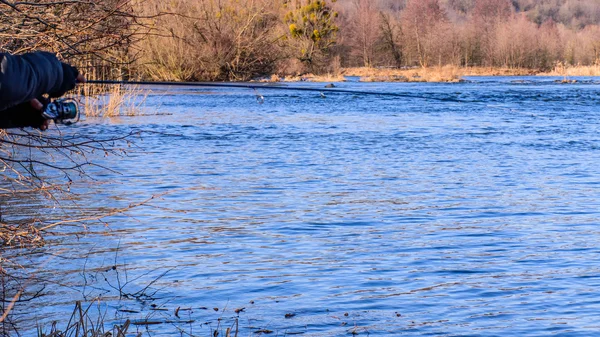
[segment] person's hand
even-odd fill
[[[85,82],[85,78],[79,73],[78,69],[66,63],[62,63],[63,76],[62,81],[53,92],[48,93],[51,98],[57,98],[63,96],[67,92],[75,88],[76,84]]]
[[[77,71],[77,69],[68,65],[63,64],[68,72],[69,66],[75,72],[69,72],[66,76],[66,81],[63,81],[63,85],[65,82],[68,84],[62,86],[62,89],[69,89],[64,92],[56,92],[53,94],[51,94],[51,97],[59,97],[63,95],[69,90],[73,89],[77,83],[85,83],[86,81],[85,77]],[[40,117],[45,105],[37,99],[30,100],[31,107],[36,110],[40,112]],[[42,118],[43,122],[38,126],[33,126],[43,131],[47,130],[50,122],[48,119]],[[74,79],[72,75],[76,75]]]
[[[40,113],[40,116],[44,108],[44,105],[37,99],[33,99],[30,103],[31,107],[37,111],[41,112]],[[42,131],[44,131],[48,129],[49,124],[49,120],[47,119],[42,118],[43,120],[42,124],[37,127]]]

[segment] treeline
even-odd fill
[[[102,0],[57,2],[39,0],[32,2],[13,3],[0,0],[0,49],[13,52],[40,48],[49,49],[88,67],[94,76],[164,80],[243,80],[275,74],[336,73],[345,67],[425,67],[449,65],[523,68],[547,70],[559,63],[567,65],[592,65],[600,63],[600,3],[596,0],[223,0]]]
[[[449,65],[464,66],[485,66],[538,69],[549,69],[559,62],[572,65],[596,65],[600,60],[600,2],[593,0],[410,0],[403,1],[383,0],[376,1],[360,0],[347,0],[338,4],[342,14],[341,31],[346,53],[345,63],[352,65],[375,66]]]

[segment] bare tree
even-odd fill
[[[147,28],[139,24],[139,19],[134,12],[134,0],[75,0],[63,1],[43,0],[32,2],[17,2],[10,0],[0,0],[0,50],[5,52],[20,53],[36,50],[44,50],[56,53],[63,59],[84,68],[89,67],[85,72],[90,77],[97,73],[105,73],[114,77],[121,75],[119,65],[126,63],[132,54],[129,48],[133,41],[143,37],[147,32]],[[92,69],[101,64],[108,65],[117,71],[111,74],[112,69],[104,70]]]
[[[510,0],[476,0],[471,19],[475,29],[478,32],[476,46],[481,49],[477,52],[482,57],[481,63],[488,65],[494,65],[494,55],[496,46],[494,40],[498,26],[504,24],[511,16],[513,12]]]
[[[410,42],[410,45],[416,53],[418,64],[423,67],[428,67],[432,62],[441,60],[441,47],[440,42],[444,41],[441,35],[443,28],[447,22],[447,17],[438,0],[409,0],[406,7],[403,12],[402,17],[405,32]]]
[[[583,64],[587,64],[600,65],[600,26],[594,25],[589,25],[578,34],[581,36],[581,40],[585,56],[579,62]]]
[[[382,50],[391,54],[394,65],[398,68],[402,67],[404,61],[404,57],[401,44],[402,38],[402,31],[401,27],[389,13],[380,12],[380,24],[382,44]]]
[[[365,67],[372,67],[374,62],[376,50],[376,46],[379,41],[380,35],[379,12],[372,0],[352,0],[352,11],[350,14],[350,24],[348,28],[354,48],[361,56],[362,62]]]

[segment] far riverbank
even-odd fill
[[[462,67],[450,66],[419,68],[398,69],[384,68],[369,68],[365,67],[351,68],[344,68],[337,74],[328,74],[320,75],[308,74],[296,76],[289,76],[273,75],[269,78],[261,81],[268,82],[298,82],[302,81],[313,82],[342,82],[346,81],[346,77],[358,77],[360,82],[427,82],[432,83],[439,82],[452,83],[461,81],[463,77],[470,76],[560,76],[564,77],[579,76],[600,76],[600,65],[590,66],[570,66],[558,65],[550,71],[536,69],[516,68],[481,67]]]

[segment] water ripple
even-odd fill
[[[266,327],[282,335],[297,333],[307,336],[336,336],[354,332],[363,335],[455,336],[544,335],[585,336],[598,334],[600,270],[598,185],[600,180],[598,103],[600,99],[597,82],[585,79],[574,85],[561,85],[544,78],[475,78],[457,85],[419,84],[339,84],[344,87],[409,93],[438,98],[459,97],[461,101],[442,103],[425,99],[328,95],[326,100],[310,93],[264,92],[265,105],[256,105],[252,92],[215,89],[208,95],[174,88],[169,95],[148,95],[145,104],[151,107],[160,101],[161,111],[171,114],[95,123],[93,119],[71,130],[93,134],[119,134],[132,129],[152,130],[129,157],[116,161],[110,158],[93,158],[123,174],[104,176],[102,185],[82,186],[90,205],[114,206],[168,191],[154,207],[135,208],[131,217],[111,218],[111,235],[88,235],[71,248],[74,265],[50,264],[58,270],[78,275],[85,258],[88,265],[102,265],[118,246],[132,273],[173,268],[159,283],[168,299],[160,302],[172,312],[176,307],[246,308],[242,314],[242,336]],[[238,315],[195,308],[191,318],[216,325],[219,317],[230,322]],[[170,334],[168,325],[152,327],[156,336]],[[40,310],[60,313],[63,303]],[[123,199],[105,199],[118,193]]]

